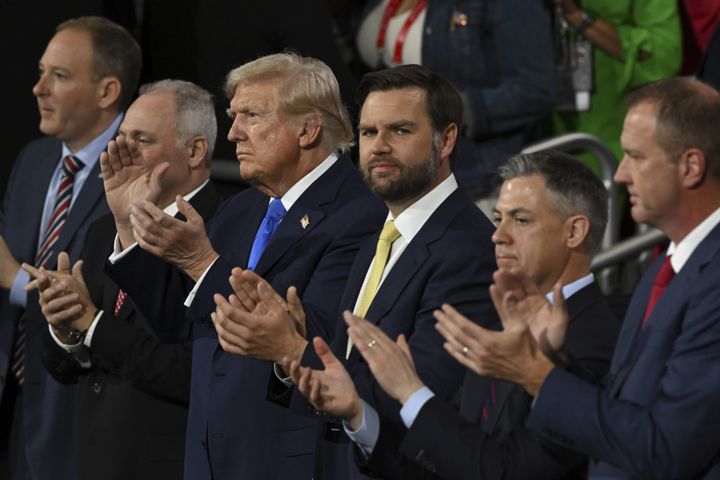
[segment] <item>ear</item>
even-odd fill
[[[572,215],[565,221],[566,241],[566,246],[570,249],[578,249],[584,242],[589,232],[590,226],[589,219],[583,215]]]
[[[122,86],[118,78],[113,75],[108,75],[100,80],[98,83],[98,105],[103,109],[108,108],[117,102],[122,91]]]
[[[703,152],[696,148],[692,148],[683,152],[678,160],[679,174],[682,180],[682,185],[690,189],[694,189],[701,186],[707,173],[707,161]]]
[[[186,148],[189,150],[189,165],[192,170],[205,166],[209,166],[210,159],[206,157],[208,150],[208,141],[206,137],[202,136],[196,136],[189,141]]]
[[[310,148],[312,147],[321,141],[322,123],[321,115],[317,113],[313,113],[305,116],[299,130],[299,146],[302,148]]]
[[[456,145],[458,137],[458,128],[456,124],[452,123],[447,126],[441,135],[441,146],[439,154],[441,159],[448,159]]]

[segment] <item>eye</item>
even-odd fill
[[[359,135],[362,137],[371,137],[376,135],[377,131],[370,129],[362,129],[359,131]]]
[[[52,74],[55,79],[60,80],[65,80],[69,77],[65,73],[57,71],[54,71]]]
[[[411,133],[412,133],[409,129],[401,127],[395,130],[396,133],[401,136],[407,135]]]
[[[501,223],[502,219],[503,218],[498,215],[494,215],[492,219],[492,222],[496,227]]]
[[[514,220],[516,224],[521,225],[525,225],[529,224],[529,220],[523,217],[515,217]]]

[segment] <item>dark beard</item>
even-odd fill
[[[430,156],[424,164],[408,167],[400,164],[390,159],[383,159],[382,162],[391,163],[399,168],[401,173],[399,179],[393,183],[379,182],[375,178],[370,175],[370,168],[363,169],[362,173],[364,181],[375,195],[387,202],[398,202],[408,198],[412,198],[429,189],[437,177],[439,162],[437,156],[435,145],[433,143],[433,148]],[[373,167],[371,163],[368,167]]]

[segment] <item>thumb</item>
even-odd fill
[[[318,356],[322,362],[326,369],[330,367],[339,363],[337,359],[330,349],[326,342],[320,337],[313,337],[313,343],[315,351]]]
[[[70,273],[70,259],[67,253],[63,251],[59,253],[58,258],[57,266],[57,270],[62,273]]]
[[[296,319],[304,325],[305,323],[305,314],[301,300],[297,292],[297,288],[294,286],[288,287],[287,295],[287,299],[288,307],[291,313]]]
[[[404,334],[400,334],[397,339],[396,343],[400,349],[406,357],[412,364],[413,362],[412,356],[409,345],[406,339]]]
[[[82,271],[82,268],[84,264],[83,260],[79,260],[72,266],[72,275],[79,284],[87,291],[87,287],[85,283],[84,278]]]
[[[147,195],[145,199],[156,205],[162,192],[162,180],[170,166],[169,162],[162,162],[161,164],[157,165],[151,170],[150,175]]]
[[[189,202],[188,202],[181,196],[179,194],[176,198],[176,203],[178,207],[179,212],[186,218],[189,223],[196,224],[204,224],[202,218]]]

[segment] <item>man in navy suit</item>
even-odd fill
[[[507,328],[502,334],[484,331],[456,316],[446,318],[449,347],[456,357],[480,373],[513,380],[536,398],[526,426],[554,442],[592,457],[588,478],[717,478],[720,447],[720,414],[717,407],[720,396],[720,226],[720,140],[714,128],[720,120],[720,94],[707,85],[692,79],[675,78],[648,85],[631,94],[621,139],[625,154],[614,179],[628,187],[633,219],[660,228],[672,240],[669,248],[646,272],[635,291],[620,333],[609,375],[600,386],[588,382],[578,375],[573,362],[558,361],[557,351],[563,346],[568,317],[561,301],[551,307],[522,272],[501,272],[496,277],[494,298]],[[538,336],[546,356],[539,352],[523,327],[528,325],[544,332]]]
[[[463,105],[459,93],[446,79],[423,66],[411,65],[367,74],[362,81],[357,95],[361,110],[359,124],[360,165],[366,182],[374,193],[385,201],[390,211],[383,229],[367,240],[361,248],[350,271],[340,307],[364,316],[394,338],[401,334],[407,338],[420,376],[440,398],[449,399],[456,393],[462,381],[463,371],[442,348],[442,339],[435,330],[432,312],[446,301],[456,302],[460,309],[485,325],[494,325],[496,318],[487,292],[494,264],[491,242],[492,225],[457,184],[450,163],[462,124]],[[268,325],[287,311],[281,301],[266,296],[260,299],[273,307],[268,314],[244,314],[229,301],[218,298],[215,322],[223,347],[235,353],[262,357],[278,362],[284,359],[318,367],[320,362],[312,345],[290,328],[269,333]],[[336,312],[335,336],[320,335],[331,345],[336,357],[343,359],[367,408],[357,408],[358,423],[349,423],[349,428],[357,428],[368,411],[367,422],[382,420],[395,424],[400,423],[400,405],[379,386],[354,346],[349,341],[344,324]],[[352,459],[351,445],[339,421],[322,422],[315,478],[340,479],[361,477]],[[305,412],[306,403],[287,390],[276,377],[270,393],[279,401],[289,400],[291,410]],[[263,339],[279,337],[284,341],[263,344]],[[253,291],[235,292],[240,297],[252,297]],[[317,337],[320,348],[328,349],[326,342]],[[261,294],[265,288],[261,282],[257,287]],[[293,322],[286,313],[286,326]]]
[[[209,315],[215,311],[214,294],[228,295],[233,291],[228,280],[234,267],[249,268],[266,278],[275,290],[285,293],[291,284],[308,305],[307,333],[331,336],[335,324],[324,321],[336,313],[347,274],[360,242],[380,226],[387,210],[368,191],[346,152],[354,136],[345,110],[341,103],[337,82],[329,68],[320,61],[291,54],[275,54],[248,63],[230,72],[226,84],[233,125],[227,137],[235,143],[242,178],[255,187],[232,197],[219,208],[208,237],[196,212],[184,201],[177,202],[187,221],[174,220],[148,201],[137,201],[122,180],[129,165],[109,164],[106,185],[114,178],[107,200],[115,213],[114,203],[132,205],[125,219],[116,215],[119,249],[127,250],[111,258],[110,273],[152,323],[171,329],[167,322],[184,323],[178,312],[186,302],[194,336],[190,401],[186,445],[185,477],[195,479],[308,479],[313,473],[315,422],[264,400],[272,365],[268,362],[226,354],[220,347]],[[177,282],[152,263],[153,254],[180,268],[185,273]]]
[[[85,17],[67,21],[59,26],[39,62],[39,80],[33,88],[40,112],[40,130],[47,136],[29,144],[22,150],[15,164],[0,215],[0,368],[2,399],[1,415],[2,457],[8,456],[13,478],[56,479],[74,479],[74,464],[72,450],[72,411],[74,388],[61,385],[48,376],[40,361],[40,329],[47,329],[34,294],[26,294],[23,289],[28,282],[28,275],[20,269],[20,262],[37,263],[41,246],[49,246],[45,250],[46,267],[54,268],[58,251],[66,250],[74,260],[79,255],[88,226],[108,211],[99,174],[98,157],[117,130],[122,118],[121,112],[129,105],[137,87],[141,64],[140,48],[128,32],[108,20],[96,17]],[[67,159],[68,171],[75,172],[68,191],[64,168]],[[69,207],[60,205],[59,197],[70,202]],[[54,213],[65,221],[57,222]]]
[[[402,340],[397,344],[367,320],[351,317],[349,332],[381,387],[402,405],[403,428],[396,432],[389,423],[380,423],[380,432],[366,432],[378,440],[355,456],[363,468],[385,478],[414,478],[433,477],[430,473],[454,479],[499,478],[528,479],[584,478],[587,458],[544,439],[523,428],[533,399],[519,386],[466,372],[459,410],[436,396],[418,377],[410,353]],[[557,151],[514,156],[498,172],[504,180],[493,215],[497,227],[493,235],[497,266],[523,265],[542,291],[550,295],[554,283],[561,282],[571,315],[567,345],[570,353],[594,378],[601,378],[608,370],[619,326],[589,270],[592,253],[601,240],[607,220],[607,190],[591,169],[574,159]],[[350,400],[330,414],[346,418],[360,401],[348,376],[335,374],[336,383],[325,373],[296,369],[294,375],[302,390],[310,395],[311,376],[318,382],[316,403],[327,403],[331,396],[347,396]],[[323,361],[326,371],[341,368],[328,351]]]

